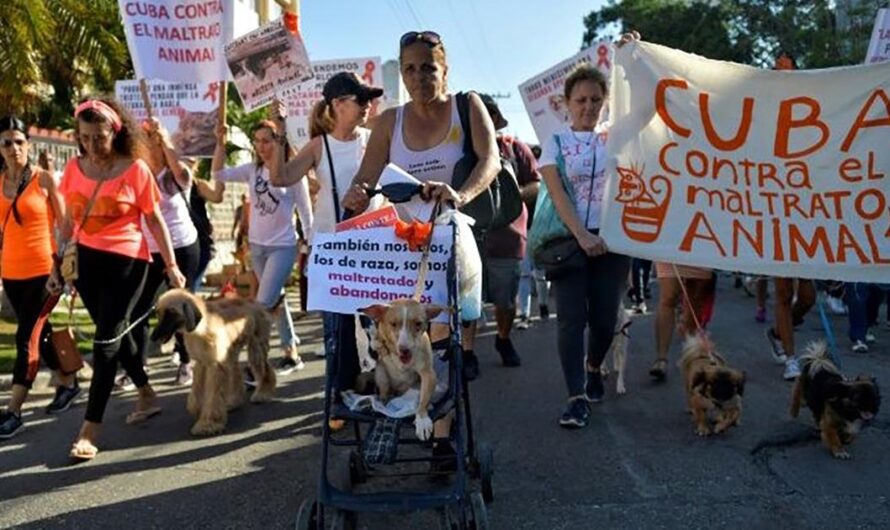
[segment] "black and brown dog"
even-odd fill
[[[851,457],[843,446],[851,444],[861,427],[871,421],[877,413],[880,405],[880,392],[874,378],[859,376],[851,381],[846,379],[830,358],[825,342],[819,341],[808,345],[806,354],[800,358],[801,373],[794,386],[790,413],[792,417],[797,417],[802,403],[812,411],[816,423],[820,429],[822,441],[835,458],[846,459]]]
[[[696,433],[700,436],[707,436],[712,433],[719,434],[726,431],[730,427],[740,424],[742,405],[746,376],[744,372],[731,368],[723,357],[716,351],[708,338],[699,333],[688,337],[684,344],[682,357],[679,363],[683,375],[689,410],[692,414]],[[715,422],[712,429],[712,418]]]

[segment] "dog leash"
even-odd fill
[[[111,339],[93,339],[94,344],[103,345],[107,345],[112,344],[120,340],[128,334],[138,325],[145,320],[156,310],[156,306],[152,305],[146,312],[130,324],[125,330],[115,337]]]
[[[837,353],[837,347],[835,337],[826,312],[822,298],[819,294],[818,288],[815,280],[811,280],[816,297],[816,301],[819,312],[821,322],[828,340],[829,351],[828,349],[829,356],[834,364],[840,369],[842,369],[842,364],[840,356]],[[854,294],[858,295],[854,290]]]
[[[437,202],[431,213],[429,221],[431,225],[430,233],[423,247],[423,251],[414,290],[413,299],[419,302],[424,289],[425,281],[428,272],[429,264],[429,256],[436,224],[436,219],[441,208],[441,202]]]
[[[671,263],[672,268],[679,283],[684,300],[692,316],[697,332],[706,340],[703,340],[703,344],[709,356],[713,358],[713,345],[711,341],[706,338],[704,330],[693,306],[688,292],[686,288],[684,279],[681,275],[677,266],[675,263]]]

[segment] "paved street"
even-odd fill
[[[685,411],[679,374],[673,362],[667,384],[653,385],[646,373],[654,355],[652,313],[635,319],[630,349],[627,396],[615,397],[613,379],[605,402],[595,408],[589,428],[569,433],[555,423],[563,405],[564,387],[555,348],[555,325],[553,321],[514,335],[525,364],[516,370],[498,367],[490,326],[480,342],[483,376],[472,388],[478,436],[493,443],[496,457],[495,500],[489,510],[493,529],[656,528],[887,528],[890,524],[889,411],[885,409],[852,447],[852,461],[834,461],[820,445],[807,412],[794,422],[787,415],[791,384],[781,381],[781,368],[772,364],[762,326],[753,322],[754,301],[721,277],[712,336],[733,365],[748,371],[742,426],[721,437],[699,439]],[[307,353],[307,369],[282,379],[275,403],[245,407],[231,416],[226,434],[205,440],[190,437],[184,389],[172,387],[173,369],[165,359],[153,358],[151,377],[162,396],[163,413],[146,425],[128,428],[122,419],[133,406],[134,392],[114,397],[108,410],[98,459],[78,466],[68,466],[67,451],[83,415],[83,405],[59,417],[47,417],[41,410],[51,396],[44,394],[29,403],[26,432],[0,445],[0,528],[292,528],[299,502],[315,490],[318,473],[323,361]],[[878,345],[869,354],[852,356],[845,338],[846,317],[832,317],[847,374],[868,373],[890,382],[890,329],[877,329]],[[431,515],[365,516],[359,521],[363,528],[437,528]],[[319,347],[319,320],[307,317],[297,323],[308,353]],[[800,342],[820,335],[818,316],[814,311],[800,330]]]

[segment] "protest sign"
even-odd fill
[[[213,82],[227,79],[227,67],[223,53],[224,44],[232,37],[233,11],[222,0],[146,0],[140,1],[118,0],[125,32],[137,79],[155,79],[179,82]]]
[[[563,91],[566,76],[577,66],[583,64],[591,64],[608,77],[611,71],[612,57],[612,44],[605,42],[599,42],[570,58],[563,61],[519,85],[519,89],[527,112],[539,142],[542,143],[554,133],[571,122]]]
[[[890,61],[890,8],[883,8],[878,11],[865,62],[868,64]]]
[[[890,63],[807,71],[774,71],[710,60],[643,41],[616,50],[611,107],[613,122],[608,139],[607,184],[601,232],[611,251],[649,259],[774,276],[855,281],[887,281],[890,259],[890,150],[886,149],[890,131]]]
[[[312,78],[313,74],[304,44],[298,32],[285,21],[285,17],[281,17],[225,45],[225,57],[246,111],[252,111],[269,103],[283,91],[296,86]]]
[[[200,157],[212,157],[216,144],[215,128],[217,123],[220,100],[218,83],[171,83],[160,81],[150,81],[148,85],[148,94],[154,116],[160,121],[169,134],[179,156]],[[138,122],[149,117],[140,93],[139,82],[134,80],[116,81],[115,89],[116,97],[131,113]]]
[[[394,226],[399,218],[395,206],[390,205],[385,207],[371,211],[365,213],[336,224],[335,231],[339,232],[351,230],[363,230],[373,228],[388,226]]]
[[[357,58],[315,61],[311,62],[314,78],[309,81],[282,91],[280,97],[287,107],[288,111],[286,122],[288,138],[291,143],[296,146],[302,146],[309,141],[309,119],[312,108],[316,102],[322,99],[322,91],[325,83],[336,74],[342,72],[353,72],[367,84],[376,87],[383,87],[383,74],[380,57]],[[370,116],[374,116],[378,105],[385,102],[387,94],[372,103]]]
[[[350,314],[376,303],[388,303],[401,298],[412,298],[423,252],[409,250],[406,242],[397,238],[392,228],[385,227],[332,233],[316,233],[308,268],[309,287],[308,298],[308,309]],[[448,305],[448,294],[446,277],[447,265],[451,252],[453,233],[449,227],[438,227],[433,234],[428,267],[420,302]]]

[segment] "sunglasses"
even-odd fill
[[[6,148],[10,148],[14,145],[19,147],[24,146],[27,141],[28,140],[20,139],[11,140],[7,139],[0,142],[0,146]]]
[[[385,185],[379,188],[366,190],[369,197],[381,194],[393,203],[402,203],[410,201],[413,197],[421,193],[423,186],[419,184],[400,182]]]
[[[357,105],[362,106],[369,104],[371,100],[367,98],[361,97],[357,95],[348,95],[335,98],[342,101],[354,101]]]
[[[443,44],[440,35],[432,31],[422,31],[420,32],[412,31],[404,34],[400,39],[400,48],[403,48],[416,42],[423,42],[431,46],[437,46]]]

